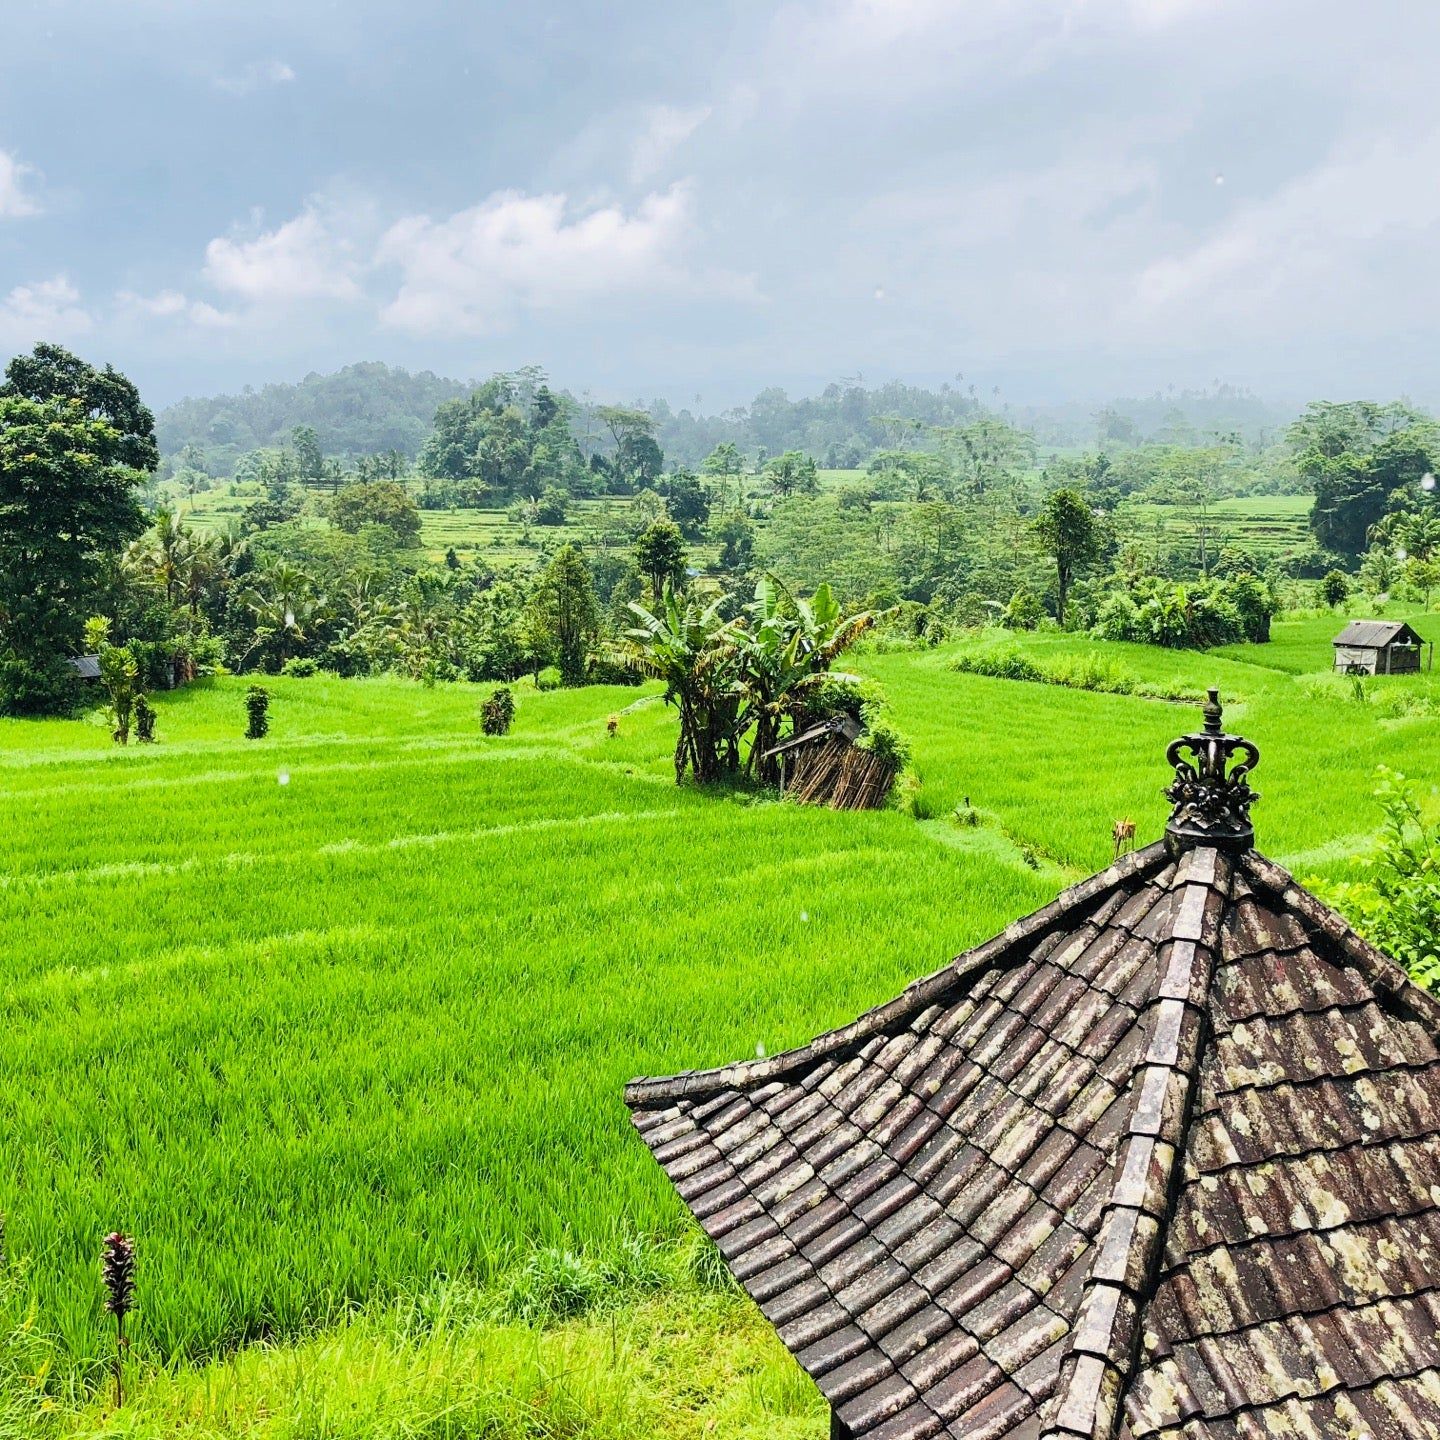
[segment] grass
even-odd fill
[[[957,673],[954,646],[861,655],[915,746],[919,816],[811,811],[744,794],[706,795],[670,783],[671,713],[636,690],[522,691],[514,731],[502,741],[481,736],[477,709],[489,687],[424,688],[397,680],[273,679],[270,738],[243,741],[243,680],[217,679],[158,699],[160,746],[117,750],[97,722],[0,722],[0,818],[10,843],[0,890],[0,1101],[9,1122],[0,1179],[8,1252],[0,1287],[0,1434],[179,1436],[821,1436],[816,1396],[743,1301],[674,1275],[649,1297],[538,1329],[505,1317],[554,1312],[514,1298],[558,1281],[532,1271],[538,1246],[602,1267],[640,1236],[683,1236],[682,1207],[629,1129],[619,1095],[625,1079],[781,1049],[852,1017],[1109,860],[1113,820],[1134,816],[1142,843],[1160,833],[1165,744],[1199,715],[1159,700]],[[1433,717],[1333,691],[1323,673],[1335,617],[1278,623],[1274,645],[1201,655],[1104,645],[1118,673],[1171,694],[1221,685],[1230,723],[1260,743],[1261,848],[1304,874],[1351,876],[1379,824],[1367,798],[1377,762],[1406,771],[1434,805],[1440,782]],[[109,1344],[96,1281],[99,1237],[116,1226],[140,1237],[133,1406],[112,1418],[96,1380]],[[1044,666],[1089,666],[1096,641],[1043,631],[1018,642]],[[1429,675],[1386,682],[1424,699],[1440,697]],[[968,798],[979,825],[951,819]]]

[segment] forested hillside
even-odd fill
[[[1174,391],[1095,404],[1011,405],[993,386],[986,389],[958,378],[935,389],[893,381],[868,387],[860,377],[833,382],[815,396],[792,398],[780,387],[765,388],[748,404],[707,415],[699,404],[676,407],[664,398],[636,399],[629,407],[649,414],[658,443],[672,461],[695,468],[720,444],[730,442],[747,455],[764,457],[795,449],[810,454],[826,469],[862,467],[878,451],[916,446],[932,430],[959,427],[991,413],[1027,431],[1044,447],[1122,448],[1142,444],[1194,446],[1225,439],[1260,448],[1275,440],[1294,414],[1226,384],[1207,391]],[[230,476],[244,452],[285,445],[296,426],[314,429],[322,454],[346,459],[393,450],[413,461],[426,441],[439,404],[466,394],[474,384],[368,361],[291,384],[273,384],[231,395],[186,399],[160,412],[156,427],[163,455],[173,456],[189,446],[204,452],[210,474]],[[570,401],[580,442],[604,436],[596,414],[608,407],[587,393],[579,395],[556,386],[556,393]],[[523,387],[531,391],[546,377],[532,365],[515,372]]]
[[[284,444],[296,426],[312,427],[324,454],[347,457],[394,451],[413,459],[428,436],[437,406],[468,391],[467,384],[425,371],[415,374],[377,362],[356,363],[330,375],[309,374],[297,384],[269,384],[257,391],[248,387],[238,394],[186,399],[163,410],[157,418],[157,435],[164,455],[176,454],[189,445],[203,450],[212,473],[230,476],[239,457],[249,451]]]

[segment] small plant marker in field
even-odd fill
[[[133,1238],[116,1230],[104,1238],[102,1256],[102,1278],[106,1291],[105,1309],[116,1317],[116,1347],[114,1368],[116,1407],[123,1406],[123,1358],[129,1342],[125,1334],[125,1317],[133,1307],[135,1262]]]

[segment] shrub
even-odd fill
[[[1025,586],[1016,591],[1004,613],[1001,623],[1007,628],[1028,631],[1036,629],[1044,618],[1044,608],[1039,598]]]
[[[1018,681],[1042,682],[1047,678],[1038,663],[1013,646],[960,655],[953,664],[956,671]]]
[[[1350,582],[1348,576],[1338,569],[1331,569],[1320,582],[1320,593],[1324,603],[1332,608],[1337,607],[1348,599],[1350,592]]]
[[[515,705],[513,694],[509,687],[500,686],[482,704],[482,728],[485,734],[501,736],[508,734],[514,717]]]
[[[264,738],[268,733],[268,717],[269,695],[268,690],[258,685],[251,685],[247,690],[245,701],[247,716],[247,726],[245,738],[254,740]]]
[[[291,677],[309,677],[316,674],[318,668],[314,659],[309,657],[293,657],[284,663],[280,674]]]
[[[880,706],[872,703],[864,706],[864,720],[867,727],[856,743],[856,748],[867,752],[890,765],[894,771],[901,771],[910,761],[910,745]]]
[[[1374,876],[1367,882],[1332,884],[1313,882],[1311,887],[1344,912],[1363,936],[1405,966],[1415,981],[1440,994],[1440,826],[1427,825],[1411,785],[1404,776],[1381,765],[1375,795],[1385,816],[1378,855],[1366,862]]]
[[[155,739],[154,730],[157,714],[144,695],[140,695],[135,701],[134,715],[137,743],[153,743]]]

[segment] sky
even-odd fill
[[[1440,399],[1440,112],[1431,75],[1440,44],[1440,7],[1422,0],[878,0],[607,0],[511,0],[6,0],[0,64],[0,354],[51,338],[130,373],[153,405],[373,359],[465,378],[536,363],[572,390],[720,410],[774,384],[801,395],[843,378],[963,383],[1023,404],[1087,400],[1228,382],[1282,403],[1316,397]]]

